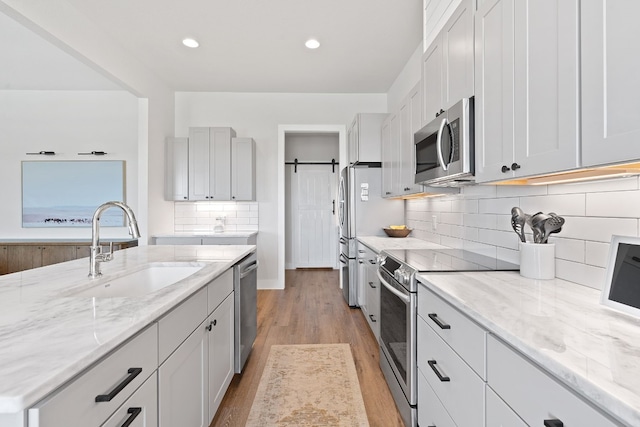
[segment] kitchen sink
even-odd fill
[[[159,290],[176,283],[196,273],[206,265],[205,263],[159,263],[157,264],[151,264],[145,268],[127,275],[111,279],[107,278],[102,278],[93,286],[69,293],[68,296],[79,297],[99,297],[103,298],[116,297],[125,297],[142,296]]]

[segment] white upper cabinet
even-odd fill
[[[521,0],[485,0],[475,15],[475,81],[476,87],[475,104],[476,182],[487,182],[568,170],[579,167],[579,145],[578,128],[579,124],[578,11],[578,0]]]
[[[422,111],[421,86],[419,81],[409,93],[402,105],[400,111],[400,148],[399,181],[398,190],[400,194],[405,195],[414,194],[423,191],[423,186],[415,183],[415,154],[414,133],[420,130],[422,121]]]
[[[189,135],[189,200],[230,200],[231,196],[231,138],[237,136],[232,128],[190,128]]]
[[[395,148],[392,144],[390,122],[394,114],[387,117],[381,126],[381,133],[382,177],[382,197],[389,197],[393,195],[394,187],[394,170],[393,166],[394,158],[394,152]]]
[[[362,113],[357,114],[347,131],[348,158],[349,164],[360,163],[377,163],[381,162],[381,126],[387,115],[386,113]]]
[[[234,129],[227,127],[211,128],[205,127],[189,128],[189,138],[171,138],[167,140],[166,157],[166,200],[182,201],[186,200],[193,201],[201,200],[214,201],[244,201],[255,200],[255,141],[251,138],[236,138]]]
[[[231,199],[237,201],[248,201],[255,200],[255,141],[251,138],[232,138],[231,173],[232,171],[231,188]]]
[[[188,138],[168,138],[166,145],[166,167],[165,174],[166,196],[167,200],[188,200],[189,196],[188,177],[188,166],[189,162],[188,151],[189,147],[188,142]]]
[[[425,125],[434,119],[436,115],[450,107],[463,98],[474,96],[474,55],[473,30],[474,22],[475,0],[463,0],[446,23],[444,27],[425,51],[422,58],[422,81],[423,85],[422,100],[422,124]]]
[[[583,166],[589,166],[620,162],[632,161],[640,159],[640,93],[640,80],[638,72],[640,65],[640,58],[636,44],[640,36],[640,25],[636,22],[640,12],[640,3],[636,0],[590,0],[581,2],[582,120],[582,158]]]

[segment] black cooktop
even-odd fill
[[[418,272],[453,272],[476,271],[519,271],[519,265],[493,257],[479,254],[465,250],[459,249],[424,249],[414,250],[386,250],[382,252],[396,261],[407,265]]]

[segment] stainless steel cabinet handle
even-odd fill
[[[348,263],[348,259],[342,254],[340,254],[339,259],[339,261],[343,264],[347,265]]]
[[[451,326],[440,321],[436,313],[429,313],[428,316],[431,320],[437,324],[441,329],[451,329]]]
[[[544,426],[547,427],[563,427],[563,423],[561,420],[555,419],[547,419],[549,420],[544,420]]]

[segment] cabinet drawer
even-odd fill
[[[488,385],[529,425],[543,425],[544,420],[555,419],[562,421],[564,427],[578,427],[585,426],[612,427],[616,425],[601,413],[515,351],[508,347],[493,336],[489,336],[487,357],[488,363]]]
[[[208,309],[207,313],[211,313],[216,307],[222,303],[227,296],[233,291],[234,282],[233,272],[234,268],[231,268],[213,281],[209,283],[207,287],[208,297]]]
[[[423,426],[452,427],[457,427],[453,421],[427,381],[423,374],[420,370],[418,373],[418,425]]]
[[[486,331],[479,326],[470,319],[422,285],[418,287],[418,313],[433,330],[457,353],[464,359],[481,378],[486,379]]]
[[[158,321],[159,333],[158,343],[160,364],[180,345],[207,316],[207,288],[203,288],[195,294],[190,297]]]
[[[158,425],[157,373],[154,373],[109,419],[102,427],[120,427],[124,425],[128,422],[130,427],[154,427]]]
[[[527,427],[527,424],[522,421],[514,411],[488,386],[486,388],[486,425],[492,427]]]
[[[54,394],[29,409],[29,427],[66,427],[74,425],[83,426],[101,425],[157,368],[158,363],[157,354],[157,328],[154,324],[137,336],[133,338],[85,373]],[[96,402],[96,396],[111,394],[111,401]],[[120,391],[116,393],[118,386],[126,384]],[[133,368],[142,369],[137,375]]]
[[[458,427],[484,426],[484,392],[485,384],[482,380],[426,323],[423,319],[418,317],[418,347],[417,351],[418,367],[445,408]]]

